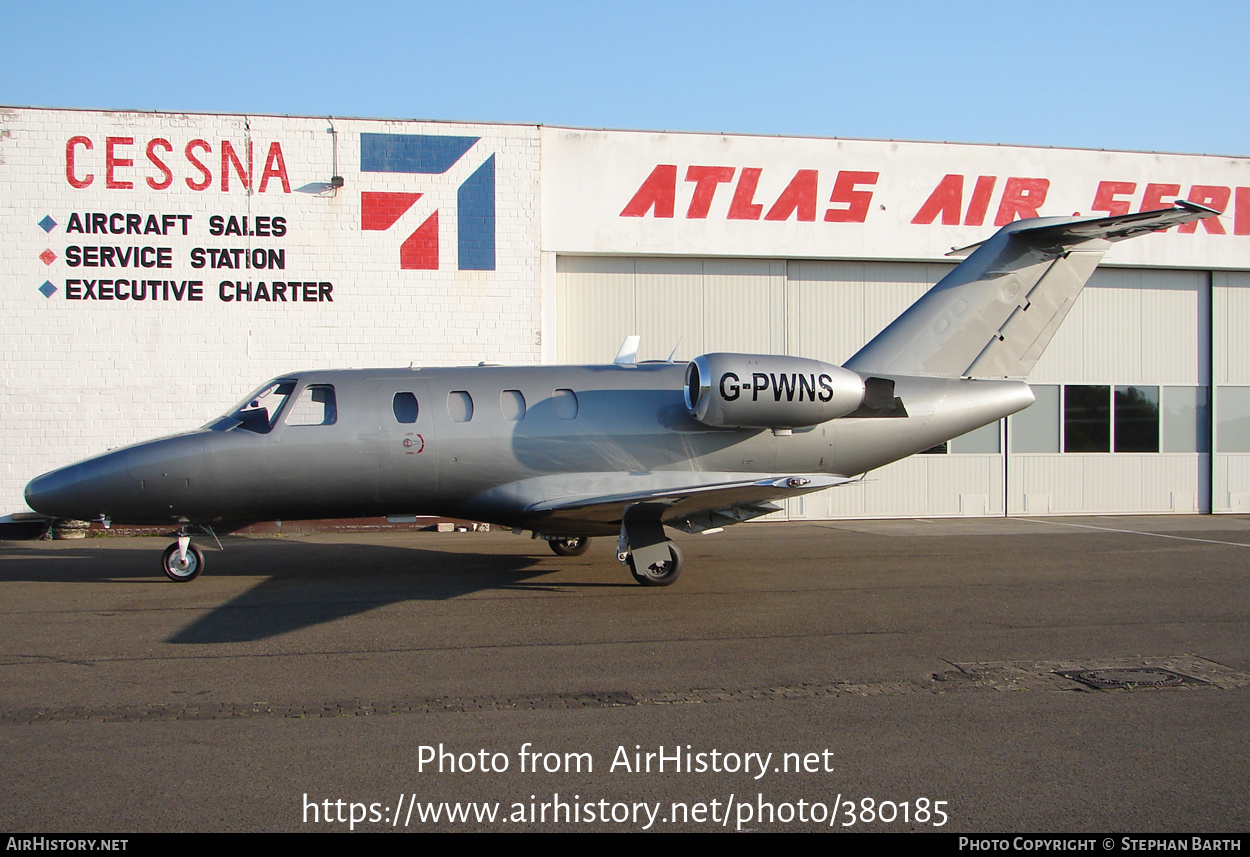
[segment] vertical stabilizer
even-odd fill
[[[1174,208],[1103,218],[1037,218],[1018,221],[1003,227],[849,360],[844,366],[861,373],[955,377],[1027,377],[1111,243],[1219,214],[1210,208],[1178,200]]]

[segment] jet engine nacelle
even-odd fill
[[[865,381],[858,373],[838,366],[810,359],[785,356],[714,353],[697,357],[687,367],[685,387],[685,403],[691,415],[700,422],[713,427],[786,429],[813,426],[853,412],[865,401]]]

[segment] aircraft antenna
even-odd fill
[[[666,362],[670,364],[674,363],[674,359],[678,349],[682,341],[683,337],[679,337],[673,349],[668,357]]]
[[[616,356],[613,361],[614,365],[627,366],[633,366],[637,364],[637,353],[640,341],[640,336],[636,335],[629,335],[625,337]]]

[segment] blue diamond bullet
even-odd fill
[[[38,224],[45,232],[49,232],[58,225],[56,221],[52,219],[50,215],[46,215],[43,219],[38,222]]]
[[[44,281],[46,282],[39,287],[39,291],[47,298],[50,298],[57,290],[55,286],[49,281]]]

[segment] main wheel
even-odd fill
[[[197,578],[204,568],[204,560],[201,551],[193,544],[188,545],[185,555],[185,561],[179,558],[178,544],[174,542],[164,551],[162,562],[163,571],[172,580],[176,582],[187,582]]]
[[[631,573],[636,581],[643,586],[667,586],[672,584],[679,576],[683,560],[683,556],[676,544],[669,542],[670,561],[659,564],[653,564],[645,569],[640,569],[636,566],[632,552],[629,556],[628,561]]]
[[[566,557],[579,556],[587,552],[590,546],[590,539],[584,536],[576,537],[567,536],[558,538],[549,539],[548,543],[551,549],[556,555]]]

